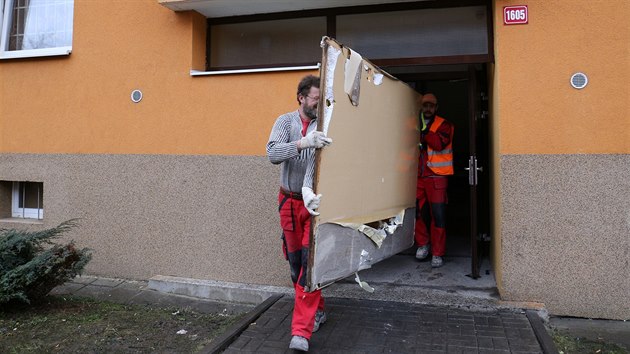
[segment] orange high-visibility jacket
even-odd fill
[[[454,174],[452,145],[454,129],[452,127],[450,133],[451,138],[449,144],[442,150],[438,151],[434,150],[427,144],[427,150],[428,158],[427,165],[436,175],[452,175]],[[435,116],[434,121],[429,130],[435,133],[445,120],[439,116]]]

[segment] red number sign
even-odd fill
[[[518,5],[516,6],[507,6],[503,8],[504,23],[505,25],[520,24],[528,24],[528,10],[527,5]]]

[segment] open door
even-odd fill
[[[489,257],[489,183],[487,167],[489,138],[486,85],[484,65],[479,64],[474,65],[438,66],[411,73],[397,75],[422,93],[432,93],[436,95],[439,103],[438,114],[454,124],[455,128],[453,145],[455,173],[449,177],[447,219],[447,257],[464,257],[470,259],[468,266],[462,273],[476,279],[480,276],[480,268],[484,258]]]
[[[470,205],[469,209],[470,217],[471,269],[469,276],[475,279],[480,278],[480,263],[489,238],[489,210],[488,197],[489,182],[487,166],[488,149],[487,128],[488,113],[487,106],[487,95],[483,84],[484,80],[481,76],[481,71],[476,70],[475,65],[470,65],[468,70],[469,76],[469,104],[470,108],[469,123],[469,157],[467,166],[470,198]]]
[[[320,215],[313,218],[307,278],[307,288],[312,291],[323,287],[411,247],[414,241],[415,207],[419,135],[417,129],[418,95],[411,87],[386,73],[350,49],[328,38],[322,40],[323,54],[322,62],[318,129],[323,131],[334,140],[332,145],[317,152],[314,191],[323,195],[319,209]]]

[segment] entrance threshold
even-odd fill
[[[473,279],[469,276],[471,261],[469,257],[444,257],[444,265],[439,268],[432,268],[430,260],[418,261],[413,254],[405,252],[375,264],[372,268],[358,272],[360,280],[366,282],[375,289],[372,293],[365,291],[356,283],[354,275],[339,281],[323,289],[324,296],[405,302],[444,306],[463,307],[479,310],[501,307],[493,271],[488,260],[483,258],[480,269],[481,278]]]

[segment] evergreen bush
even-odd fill
[[[73,240],[66,244],[57,244],[51,241],[78,225],[77,220],[73,219],[64,222],[53,228],[40,231],[29,231],[13,229],[0,229],[0,306],[14,301],[28,303],[41,299],[55,287],[70,280],[80,273],[92,257],[91,250],[87,249],[77,249]]]

